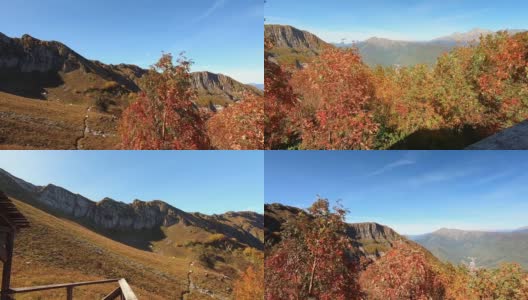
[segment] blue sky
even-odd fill
[[[26,33],[40,39],[61,41],[85,57],[112,64],[127,63],[147,67],[155,63],[163,51],[175,54],[185,51],[195,62],[194,70],[208,70],[213,72],[227,74],[244,83],[263,83],[263,0],[158,0],[154,1],[140,0],[97,0],[83,1],[61,0],[0,0],[2,11],[0,21],[0,31],[11,37],[19,37]]]
[[[350,210],[348,222],[362,222],[373,221],[390,226],[402,234],[420,234],[430,232],[444,227],[471,230],[491,230],[514,229],[528,225],[527,211],[528,207],[528,151],[511,152],[501,151],[474,152],[470,151],[305,151],[289,152],[267,151],[265,155],[265,203],[277,202],[303,208],[307,207],[320,195],[334,202],[340,199],[343,205]]]
[[[198,211],[207,214],[246,210],[263,212],[263,179],[264,173],[263,152],[255,151],[0,151],[0,167],[12,174],[36,185],[56,184],[95,201],[108,197],[129,203],[137,198],[145,201],[157,199],[163,200],[180,209],[190,212]]]
[[[340,42],[344,37],[349,42],[357,40],[363,40],[374,36],[400,40],[428,40],[458,32],[465,32],[475,28],[482,28],[491,30],[510,29],[528,29],[528,19],[526,15],[528,8],[528,1],[520,0],[418,0],[381,0],[359,1],[327,0],[307,0],[300,2],[296,0],[269,0],[265,7],[265,15],[268,23],[292,25],[311,32],[328,42]]]

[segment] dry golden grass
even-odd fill
[[[17,207],[30,220],[31,227],[20,231],[15,241],[15,250],[13,280],[13,287],[63,283],[91,280],[125,278],[140,299],[180,299],[182,292],[188,288],[187,276],[191,263],[196,258],[190,250],[182,249],[180,255],[170,257],[146,251],[142,251],[111,240],[73,222],[55,217],[20,201],[13,200]],[[218,271],[206,269],[196,262],[192,267],[192,278],[195,283],[224,296],[229,297],[232,280]],[[102,295],[109,293],[117,285],[110,284],[98,286],[91,286],[73,290],[79,299],[100,299]],[[55,299],[63,296],[63,290],[33,294],[28,294],[27,298],[20,297],[16,299]],[[211,299],[211,297],[195,292],[191,294],[194,299]]]
[[[30,99],[0,92],[0,149],[76,149],[79,139],[84,136],[84,120],[87,113],[88,105],[65,104],[60,102]],[[83,149],[115,149],[119,141],[117,135],[117,119],[111,115],[94,112],[89,112],[89,126],[105,135],[87,134],[81,145]]]
[[[74,149],[76,138],[82,133],[83,125],[83,118],[87,107],[68,105],[47,101],[29,99],[13,95],[0,92],[0,144],[8,145],[12,148],[20,147],[25,149],[29,147],[41,149],[51,148],[56,149]]]

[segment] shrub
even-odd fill
[[[260,96],[247,94],[241,102],[233,104],[212,116],[207,123],[207,131],[211,141],[212,146],[217,149],[254,150],[263,149],[264,145],[264,99]]]
[[[106,81],[104,84],[102,89],[105,90],[111,90],[116,88],[120,86],[117,82],[113,81]]]
[[[95,102],[96,109],[101,112],[108,112],[108,109],[110,105],[114,104],[115,103],[111,100],[107,98],[103,97],[98,97]]]

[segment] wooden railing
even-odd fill
[[[111,280],[106,280],[83,282],[72,283],[64,284],[59,284],[40,286],[29,287],[19,288],[11,288],[7,294],[16,294],[25,293],[48,290],[58,289],[65,288],[67,292],[67,300],[73,300],[73,288],[81,286],[101,284],[117,282],[120,285],[116,289],[102,299],[105,300],[112,300],[116,299],[125,300],[138,300],[138,299],[125,279],[109,279]]]

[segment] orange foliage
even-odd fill
[[[292,82],[295,91],[302,95],[303,109],[301,113],[302,141],[301,147],[308,149],[367,149],[371,148],[378,128],[369,109],[370,102],[374,99],[375,93],[371,72],[361,61],[360,57],[355,50],[327,49],[316,59],[305,68],[295,73]]]
[[[262,265],[258,264],[259,265],[248,267],[244,274],[241,277],[234,285],[234,290],[233,294],[235,299],[240,300],[247,300],[264,299],[264,269]]]
[[[171,54],[164,54],[155,66],[153,71],[146,75],[145,89],[133,103],[124,111],[120,126],[120,132],[122,140],[122,148],[127,149],[145,150],[152,149],[209,149],[209,142],[205,128],[205,124],[197,108],[192,101],[196,99],[196,94],[191,86],[190,77],[190,62],[183,56],[178,61],[179,65],[173,66]]]
[[[476,272],[471,283],[471,286],[476,295],[480,299],[528,299],[528,275],[518,264],[504,264],[498,269],[481,269]]]
[[[230,106],[216,114],[207,121],[207,128],[211,143],[214,148],[219,149],[254,150],[263,149],[264,145],[264,101],[263,97],[254,95],[246,95],[243,100]]]
[[[384,256],[366,269],[361,275],[360,280],[361,286],[370,299],[414,299],[419,300],[440,299],[444,299],[445,290],[440,278],[436,272],[433,265],[429,262],[422,250],[416,249],[404,242],[399,242]]]
[[[308,63],[304,69],[294,72],[292,79],[277,66],[271,64],[267,67],[266,74],[268,86],[266,90],[269,99],[287,99],[283,102],[271,101],[266,102],[266,113],[269,117],[265,126],[266,147],[271,149],[298,147],[306,149],[366,149],[371,148],[386,149],[421,131],[430,134],[431,144],[424,147],[464,147],[486,136],[520,122],[528,118],[528,33],[520,33],[511,36],[505,32],[483,37],[478,45],[456,48],[438,58],[435,66],[418,65],[409,67],[398,67],[369,69],[362,63],[358,54],[353,50],[328,49]],[[462,140],[446,140],[450,138]]]

